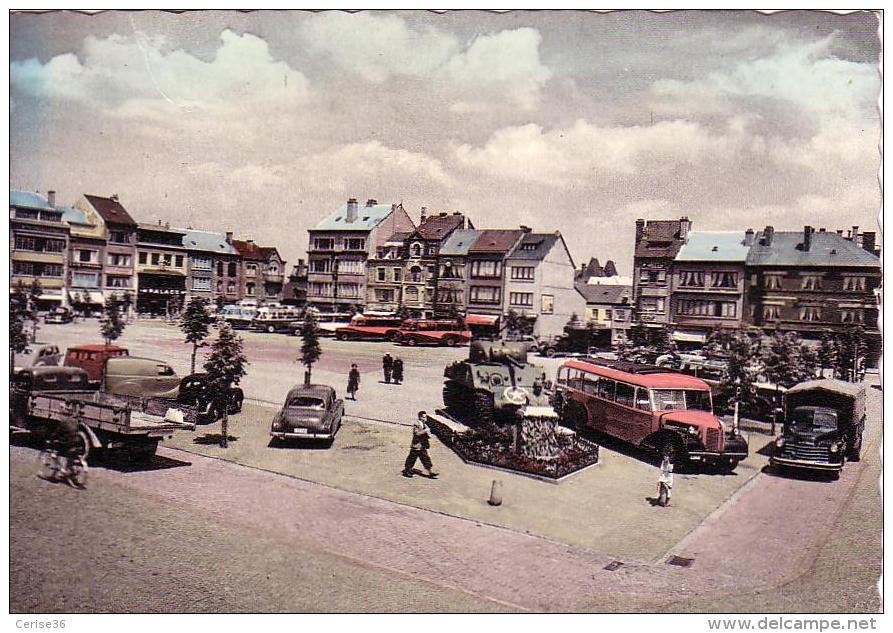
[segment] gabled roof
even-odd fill
[[[116,198],[107,198],[89,194],[85,194],[84,197],[99,214],[107,224],[113,224],[126,225],[135,227],[137,224]]]
[[[521,260],[541,261],[547,255],[560,237],[554,233],[527,233],[522,238],[514,247],[507,257],[512,259]]]
[[[281,256],[276,248],[277,247],[266,247],[262,246],[257,248],[265,260],[266,258],[267,260],[275,254],[280,260],[282,260]]]
[[[472,247],[467,251],[471,254],[478,253],[507,253],[524,233],[521,229],[507,230],[497,230],[487,229],[482,231],[480,235]]]
[[[701,262],[745,262],[751,246],[745,245],[745,233],[738,231],[690,231],[676,256],[674,261]]]
[[[458,213],[450,214],[445,213],[427,217],[425,221],[420,224],[414,234],[425,240],[442,240],[454,230],[464,225],[465,219],[463,215]]]
[[[358,205],[356,221],[347,222],[347,204],[344,204],[310,230],[323,231],[370,231],[386,219],[399,206],[383,205],[376,205],[368,206]]]
[[[37,193],[17,190],[10,190],[10,206],[14,207],[41,210],[51,211],[55,210],[43,196]]]
[[[226,236],[222,234],[199,230],[191,229],[180,229],[184,234],[182,242],[183,246],[190,250],[194,250],[229,255],[237,255],[238,253],[232,245],[226,242]]]
[[[674,257],[683,243],[680,238],[681,220],[650,220],[645,224],[642,240],[635,245],[635,257]]]
[[[774,231],[770,245],[763,244],[764,232],[759,231],[747,257],[747,266],[862,266],[880,267],[879,257],[865,250],[852,241],[834,232],[821,232],[817,231],[812,234],[810,249],[806,251],[803,246],[804,236],[803,231]]]
[[[589,284],[578,282],[574,285],[579,293],[583,296],[587,303],[598,304],[621,304],[624,296],[626,296],[628,304],[632,291],[632,287],[628,285],[598,284]]]
[[[477,240],[483,231],[472,229],[456,229],[441,246],[439,250],[439,255],[458,256],[466,256],[470,248]]]
[[[266,259],[261,253],[260,248],[255,243],[241,240],[233,240],[232,245],[238,253],[243,259],[261,261]]]

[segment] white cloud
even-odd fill
[[[138,34],[130,38],[115,34],[103,39],[85,38],[82,60],[70,53],[54,57],[44,64],[35,59],[10,63],[11,88],[42,99],[71,100],[98,107],[118,116],[141,116],[160,119],[192,112],[217,114],[269,107],[289,107],[303,102],[308,96],[308,81],[303,74],[271,56],[267,42],[253,35],[224,30],[221,34],[221,43],[212,60],[206,62],[180,49],[170,50],[164,37]]]

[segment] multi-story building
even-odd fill
[[[233,233],[222,234],[194,229],[177,229],[183,233],[182,245],[186,249],[187,259],[186,299],[203,298],[211,302],[225,304],[238,302],[240,298],[240,274],[241,264],[239,254],[232,244]]]
[[[425,318],[433,317],[436,312],[443,314],[444,310],[438,310],[437,301],[439,274],[437,259],[441,245],[455,230],[466,228],[466,217],[458,212],[451,214],[443,212],[436,215],[427,216],[427,209],[423,207],[419,226],[406,239],[403,253],[405,262],[402,287],[403,305],[414,316]]]
[[[136,280],[135,259],[137,235],[137,224],[119,201],[117,195],[106,197],[85,194],[75,203],[74,208],[84,213],[87,223],[101,226],[106,240],[102,285],[104,300],[114,295],[128,302],[130,306],[135,306]]]
[[[468,251],[467,276],[468,284],[467,309],[469,313],[500,316],[505,313],[504,288],[504,261],[506,256],[530,230],[526,228],[518,230],[497,230],[485,229]]]
[[[287,305],[302,307],[306,305],[307,295],[307,288],[308,268],[304,259],[298,259],[298,263],[293,266],[283,289],[283,303]]]
[[[367,260],[367,291],[366,312],[377,312],[395,314],[403,304],[404,253],[406,240],[410,236],[410,232],[397,232],[386,239]]]
[[[186,283],[188,268],[188,251],[183,245],[185,232],[160,224],[138,224],[137,262],[136,267],[138,280],[137,285],[137,312],[155,315],[169,315],[177,313],[182,309],[186,295]]]
[[[412,232],[416,227],[401,205],[380,205],[372,198],[361,208],[354,197],[323,220],[315,227],[309,230],[308,261],[308,304],[322,311],[344,311],[353,308],[363,309],[367,301],[367,261],[371,253],[375,255],[390,237],[399,232]]]
[[[632,323],[632,285],[625,285],[577,282],[576,288],[586,301],[586,309],[585,318],[587,323],[592,325],[596,330],[605,331],[610,331],[610,345],[617,345],[626,341],[628,337],[628,331]]]
[[[767,330],[794,331],[804,338],[818,339],[824,333],[842,332],[852,325],[864,326],[869,344],[868,362],[877,363],[881,345],[878,323],[878,308],[876,293],[881,283],[880,261],[875,252],[874,234],[863,235],[859,247],[858,236],[843,237],[842,232],[815,231],[812,226],[805,226],[802,232],[775,231],[771,225],[757,234],[746,260],[747,308],[746,321]]]
[[[482,231],[471,229],[457,229],[444,241],[439,250],[436,264],[438,271],[437,305],[438,316],[446,317],[465,314],[467,309],[468,281],[468,268],[467,263],[469,251],[481,235]]]
[[[262,258],[262,264],[260,285],[263,301],[268,302],[281,302],[283,298],[283,292],[286,280],[285,270],[286,268],[286,261],[282,259],[278,251],[275,247],[266,247],[260,246],[259,251]]]
[[[274,247],[265,247],[257,245],[253,240],[231,240],[242,261],[242,272],[241,276],[243,284],[242,296],[246,300],[253,300],[259,304],[282,302],[285,282],[285,264]]]
[[[575,316],[580,319],[586,308],[586,301],[574,287],[575,265],[561,233],[540,233],[524,232],[521,238],[506,255],[504,261],[504,300],[505,312],[511,310],[532,322],[533,335],[552,338],[561,334],[565,325]]]
[[[745,263],[754,238],[754,231],[749,228],[746,232],[708,231],[688,231],[683,244],[676,255],[670,275],[671,298],[670,305],[671,321],[676,327],[674,338],[679,342],[704,343],[708,333],[715,328],[737,328],[743,324],[745,283]]]
[[[89,221],[86,214],[82,211],[73,207],[56,207],[63,211],[63,221],[70,226],[70,245],[68,253],[68,274],[67,279],[68,297],[71,307],[83,314],[94,314],[100,312],[104,304],[104,297],[102,292],[104,265],[106,258],[106,237],[102,225]]]
[[[46,198],[36,193],[10,190],[10,224],[11,284],[31,286],[36,280],[43,291],[35,298],[36,307],[41,310],[68,305],[68,300],[65,292],[70,229],[62,219],[63,211],[55,207],[55,192],[49,191]]]
[[[670,324],[670,313],[671,271],[675,257],[682,246],[692,224],[686,216],[678,220],[636,220],[633,285],[633,295],[635,320],[645,324]]]

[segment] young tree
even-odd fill
[[[837,354],[835,372],[841,379],[857,383],[862,377],[867,346],[863,327],[858,325],[849,327],[837,338]]]
[[[838,348],[836,339],[829,332],[825,332],[822,336],[817,355],[818,364],[822,371],[823,377],[826,369],[830,369],[832,373],[832,378],[836,377],[837,358]]]
[[[714,341],[722,340],[722,354],[727,362],[724,376],[721,382],[721,391],[730,395],[730,399],[746,409],[755,404],[757,395],[755,385],[760,370],[759,357],[761,345],[761,336],[757,331],[751,332],[744,329],[739,329],[717,336]]]
[[[216,409],[222,414],[221,429],[221,447],[228,448],[228,419],[231,390],[247,373],[248,362],[243,352],[243,340],[237,336],[229,325],[222,325],[205,363],[204,368],[207,374],[207,384],[210,396],[215,404]]]
[[[126,325],[122,318],[121,301],[117,294],[112,294],[106,301],[100,321],[100,333],[104,340],[106,345],[109,345],[120,337],[124,330]]]
[[[516,340],[523,332],[523,318],[515,311],[511,309],[505,314],[503,321],[503,326],[507,340]]]
[[[10,295],[10,314],[9,325],[10,329],[9,346],[10,375],[14,372],[14,366],[15,354],[22,353],[28,348],[29,338],[27,331],[27,324],[30,318],[30,310],[28,296],[22,286],[18,284]]]
[[[43,290],[39,280],[36,279],[31,282],[27,289],[28,313],[27,317],[30,322],[30,342],[34,343],[37,339],[39,317],[37,307],[37,300],[43,292]]]
[[[185,335],[185,342],[192,345],[191,364],[191,373],[195,373],[196,357],[198,348],[202,346],[209,335],[212,320],[207,308],[208,304],[205,299],[196,297],[189,302],[180,317],[180,329]]]
[[[307,311],[301,329],[301,335],[302,341],[300,362],[306,367],[304,378],[304,384],[309,385],[311,381],[311,374],[313,364],[318,361],[322,353],[319,338],[318,326],[315,314],[311,311]]]

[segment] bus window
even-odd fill
[[[586,372],[582,372],[582,391],[591,395],[597,395],[599,380],[599,376]]]
[[[673,389],[657,389],[653,391],[656,409],[657,411],[678,410],[684,410],[686,406],[684,394],[683,390]]]
[[[635,400],[635,387],[624,383],[618,382],[616,388],[615,402],[624,406],[633,407]]]
[[[571,370],[569,374],[568,387],[578,390],[582,391],[582,385],[584,372],[577,370]]]
[[[712,409],[709,391],[686,390],[685,393],[686,408],[690,410],[700,410],[710,412],[712,412]]]
[[[650,411],[651,409],[649,390],[645,388],[640,387],[636,389],[636,408],[640,410],[646,411]]]
[[[614,400],[615,381],[603,378],[599,381],[598,396],[601,398],[610,401]]]

